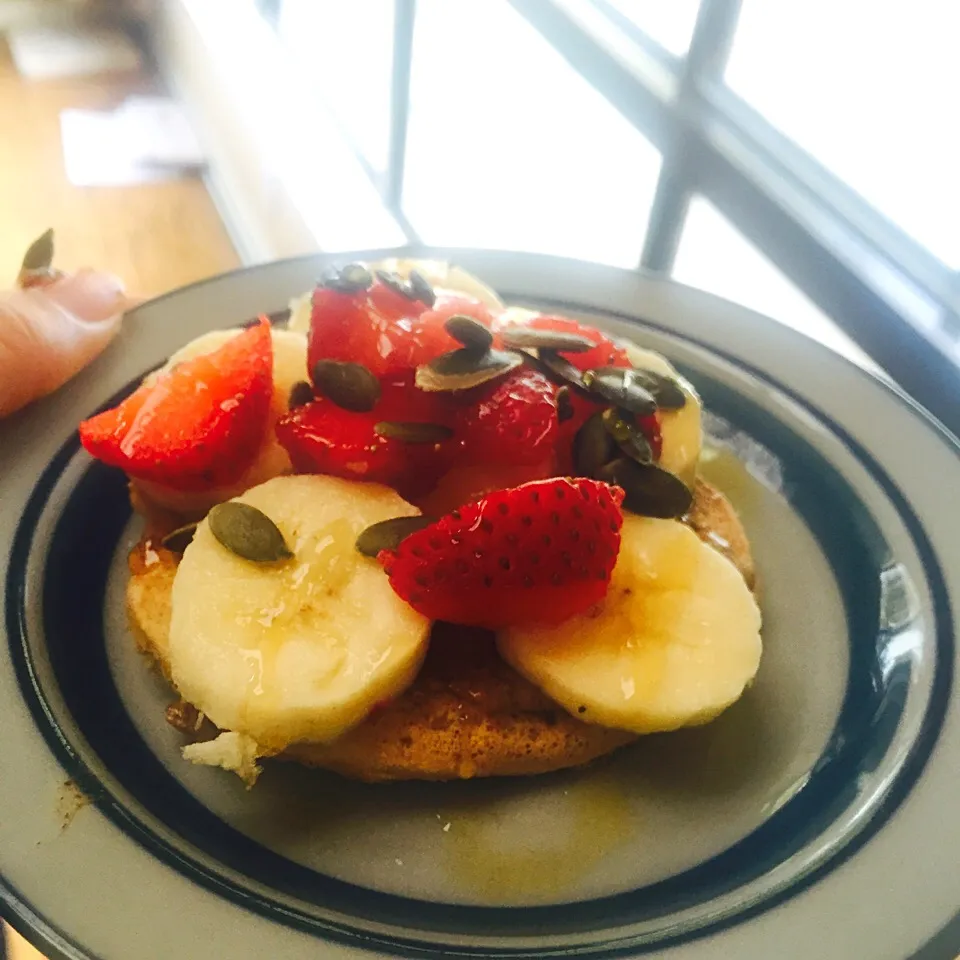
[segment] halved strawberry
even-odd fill
[[[395,551],[382,551],[379,556],[395,592],[419,612],[432,619],[493,629],[532,623],[557,623],[589,609],[604,597],[619,551],[623,490],[593,480],[552,478],[489,494],[477,502],[466,505],[403,540]]]
[[[477,320],[489,328],[494,326],[494,317],[489,308],[481,302],[467,295],[439,293],[433,306],[419,315],[410,325],[410,330],[400,329],[394,333],[395,347],[391,360],[397,368],[412,369],[462,345],[448,334],[443,324],[454,315],[465,315]]]
[[[484,464],[495,463],[527,465],[542,462],[551,452],[557,441],[558,429],[556,387],[542,374],[529,368],[522,367],[506,376],[466,392],[457,399],[464,405],[460,414],[457,433],[463,444],[463,451],[457,462],[464,464]]]
[[[308,355],[310,371],[321,358],[362,364],[377,377],[410,370],[460,345],[444,330],[444,321],[456,314],[466,314],[491,327],[495,321],[488,307],[470,296],[438,293],[432,304],[405,296],[378,277],[367,289],[318,287],[314,292]]]
[[[326,359],[363,364],[378,377],[387,372],[388,365],[382,349],[384,333],[399,313],[386,314],[374,307],[367,292],[362,290],[347,292],[320,286],[313,292],[311,326],[308,344],[308,369],[312,371],[319,360]],[[411,312],[417,308],[424,309],[425,304],[414,304],[406,301]]]
[[[573,390],[570,390],[567,403],[569,414],[560,424],[556,436],[556,453],[559,472],[564,475],[574,475],[576,472],[573,460],[573,453],[576,434],[591,416],[606,409],[608,404],[597,402]],[[636,422],[648,440],[655,460],[659,460],[662,449],[662,438],[659,420],[656,413],[643,417],[637,417]]]
[[[605,367],[616,367],[629,368],[631,364],[626,350],[600,331],[567,317],[548,315],[540,315],[530,319],[526,324],[538,329],[577,334],[593,341],[596,345],[593,349],[578,353],[566,353],[562,356],[580,371]],[[572,456],[574,439],[581,426],[594,414],[604,409],[608,404],[593,400],[572,389],[569,391],[568,414],[560,424],[557,436],[557,455],[560,468],[562,473],[574,473],[574,466]],[[662,443],[659,422],[655,414],[637,419],[637,424],[643,431],[650,443],[655,459],[659,459]]]
[[[79,424],[81,443],[96,459],[120,468],[134,478],[153,481],[178,490],[197,491],[235,483],[252,462],[264,438],[273,388],[273,352],[269,320],[262,317],[260,323],[239,333],[214,352],[187,360],[136,390],[118,406]]]
[[[383,382],[381,396],[374,410],[367,412],[349,412],[322,396],[294,409],[279,419],[276,428],[277,437],[288,452],[295,469],[303,473],[318,473],[390,485],[407,497],[418,496],[432,489],[440,475],[448,468],[455,449],[455,443],[451,438],[429,442],[410,442],[377,433],[377,424],[428,424],[443,427],[452,439],[452,416],[444,397],[416,390],[409,376]]]

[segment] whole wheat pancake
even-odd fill
[[[352,778],[370,781],[413,779],[445,780],[487,776],[532,775],[584,764],[635,739],[635,734],[585,723],[566,712],[499,658],[491,633],[439,623],[434,628],[427,657],[414,683],[402,695],[378,709],[355,729],[331,744],[299,744],[288,749],[283,758],[336,771]],[[133,489],[133,505],[147,517],[144,535],[131,553],[127,600],[132,627],[140,649],[153,656],[166,676],[171,594],[179,556],[161,547],[159,540],[179,524],[179,517],[146,508]],[[754,584],[754,568],[747,537],[732,506],[718,490],[699,480],[688,522],[702,540],[730,558],[751,588]],[[184,731],[203,733],[196,711],[181,702],[168,710],[168,718]]]

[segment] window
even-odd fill
[[[660,165],[660,153],[563,59],[505,0],[419,0],[415,31],[403,211],[421,240],[434,245],[472,246],[543,252],[630,267],[637,265]]]
[[[692,198],[686,218],[672,275],[674,279],[738,303],[794,328],[866,367],[876,371],[876,365],[845,333],[795,286],[708,201],[699,196]]]
[[[597,4],[608,13],[625,18],[639,28],[674,56],[683,57],[687,52],[698,12],[699,0],[596,0]]]
[[[776,0],[351,0],[271,0],[280,6],[280,30],[337,116],[383,206],[409,239],[440,246],[472,246],[534,251],[658,271],[740,302],[802,330],[863,362],[865,351],[954,430],[960,431],[960,141],[953,136],[953,95],[960,87],[960,59],[955,56],[960,10],[942,0]]]
[[[960,142],[952,123],[960,84],[960,60],[956,49],[960,31],[960,8],[952,3],[935,0],[878,3],[873,0],[744,0],[725,79],[737,94],[871,204],[953,269],[960,269]]]
[[[303,67],[303,74],[333,111],[351,144],[374,174],[385,175],[388,163],[391,105],[390,99],[394,19],[394,1],[387,0],[284,0],[278,23],[278,31],[282,42]]]

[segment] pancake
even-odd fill
[[[413,684],[399,697],[375,710],[366,720],[332,744],[294,744],[280,758],[327,769],[364,781],[465,779],[475,777],[533,775],[584,764],[634,740],[635,734],[585,723],[569,714],[500,659],[489,632],[439,623],[434,628],[425,662]],[[146,520],[143,536],[131,553],[127,600],[133,633],[141,650],[152,656],[169,680],[167,660],[170,601],[179,556],[161,547],[160,539],[180,524],[178,516],[146,508],[133,490],[131,498]],[[719,491],[698,479],[688,523],[703,541],[727,556],[753,588],[754,566],[747,537],[731,504]],[[217,731],[182,700],[168,708],[168,719],[192,738],[206,739]]]

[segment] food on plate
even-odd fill
[[[101,353],[119,332],[123,312],[132,305],[119,278],[86,268],[70,275],[53,268],[53,231],[48,230],[32,244],[24,258],[14,290],[0,294],[0,417],[6,416],[59,388]]]
[[[760,613],[738,570],[685,525],[669,520],[631,516],[624,521],[619,555],[605,601],[599,610],[564,618],[560,623],[512,624],[498,634],[497,647],[503,659],[564,707],[603,725],[642,734],[710,721],[742,694],[745,676],[752,676],[760,656]]]
[[[392,589],[380,569],[355,550],[356,530],[417,511],[390,488],[377,484],[360,484],[327,476],[305,475],[275,478],[215,507],[200,524],[183,556],[171,594],[171,617],[166,658],[172,680],[183,699],[198,705],[219,729],[244,732],[268,752],[280,751],[297,742],[330,742],[363,720],[376,705],[401,693],[415,677],[428,646],[430,621],[406,603]],[[281,532],[287,556],[260,552],[254,561],[224,546],[240,547],[252,539],[248,524],[231,514],[240,505],[252,506],[254,518],[268,517]]]
[[[177,691],[167,719],[186,734],[185,758],[233,771],[252,785],[265,758],[277,757],[367,780],[444,779],[541,773],[588,762],[645,734],[708,722],[736,701],[756,676],[762,650],[750,544],[731,504],[697,475],[702,439],[700,399],[693,387],[662,357],[574,318],[503,306],[490,289],[460,270],[432,261],[345,265],[292,304],[289,326],[273,326],[264,318],[242,329],[209,333],[188,344],[119,405],[80,424],[81,441],[93,456],[128,473],[132,503],[144,519],[144,533],[131,555],[127,599],[134,635]]]

